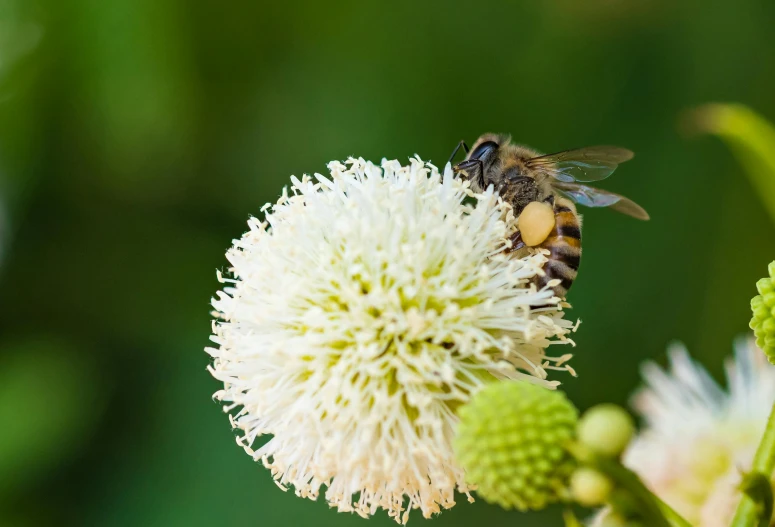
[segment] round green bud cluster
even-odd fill
[[[576,464],[564,446],[573,438],[578,419],[578,412],[563,393],[525,382],[515,381],[502,381],[491,384],[483,389],[458,411],[460,419],[454,445],[457,460],[466,471],[466,479],[477,487],[477,494],[490,503],[496,503],[506,509],[538,510],[567,496],[568,482]]]
[[[775,364],[775,261],[768,265],[769,278],[764,278],[759,280],[756,285],[759,295],[755,296],[751,301],[751,307],[753,314],[750,324],[750,328],[754,331],[757,346],[764,352],[770,363]]]
[[[578,433],[579,442],[598,454],[610,457],[619,457],[630,442],[635,430],[633,420],[625,410],[615,404],[600,404],[586,411],[579,422]]]

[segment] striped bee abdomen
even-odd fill
[[[550,251],[549,259],[543,268],[545,275],[534,277],[534,283],[540,288],[546,286],[550,280],[560,279],[560,284],[553,287],[555,294],[563,299],[576,277],[581,255],[581,229],[580,220],[572,203],[563,198],[556,198],[554,206],[555,226],[540,247]]]

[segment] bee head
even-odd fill
[[[482,185],[484,175],[497,159],[501,143],[501,137],[494,134],[485,134],[478,139],[466,157],[466,159],[453,167],[453,170],[464,177]]]

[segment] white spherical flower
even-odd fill
[[[220,278],[229,283],[213,302],[219,320],[214,323],[211,373],[225,385],[214,397],[225,402],[234,427],[242,431],[238,441],[253,458],[264,462],[281,488],[294,487],[297,495],[315,499],[325,486],[325,498],[334,507],[368,516],[383,508],[402,523],[411,509],[419,508],[426,517],[454,504],[454,491],[468,492],[462,469],[454,463],[452,445],[458,410],[482,385],[494,379],[517,379],[552,387],[559,383],[547,379],[547,369],[564,369],[569,355],[553,358],[544,354],[547,345],[570,342],[566,335],[574,329],[550,289],[537,290],[531,282],[547,259],[540,251],[520,259],[502,253],[516,222],[509,208],[491,191],[476,196],[447,167],[444,173],[416,158],[406,167],[395,161],[383,161],[381,168],[361,159],[329,163],[330,176],[292,178],[291,193],[285,191],[276,205],[266,207],[266,220],[250,219],[248,232],[227,252],[231,278]],[[261,447],[258,437],[272,435]]]
[[[741,496],[738,487],[741,481],[741,473],[749,469],[775,398],[775,368],[768,365],[764,354],[754,346],[753,339],[741,339],[736,343],[735,358],[727,363],[728,391],[722,390],[702,367],[692,361],[683,347],[676,344],[670,351],[671,370],[667,372],[650,362],[643,368],[647,386],[635,395],[634,406],[645,419],[645,428],[626,452],[624,462],[638,474],[655,494],[674,508],[692,524],[701,527],[729,526]]]

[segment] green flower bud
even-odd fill
[[[572,474],[570,482],[571,495],[576,502],[583,506],[592,507],[600,506],[606,502],[613,488],[613,484],[607,477],[596,470],[585,467],[580,467]]]
[[[769,278],[764,278],[759,280],[756,285],[759,295],[755,296],[751,301],[751,307],[753,315],[749,325],[754,332],[757,346],[764,352],[770,363],[775,364],[775,261],[768,265]]]
[[[619,406],[611,404],[600,404],[585,412],[579,423],[578,432],[579,442],[598,454],[617,458],[626,448],[634,433],[634,426],[633,421],[629,414]]]
[[[467,482],[478,486],[477,492],[486,502],[498,504],[506,509],[538,510],[566,496],[569,477],[575,467],[575,462],[563,446],[573,438],[578,419],[578,412],[563,393],[522,381],[503,381],[494,383],[484,388],[459,410],[460,420],[454,444],[457,460],[466,471]]]

